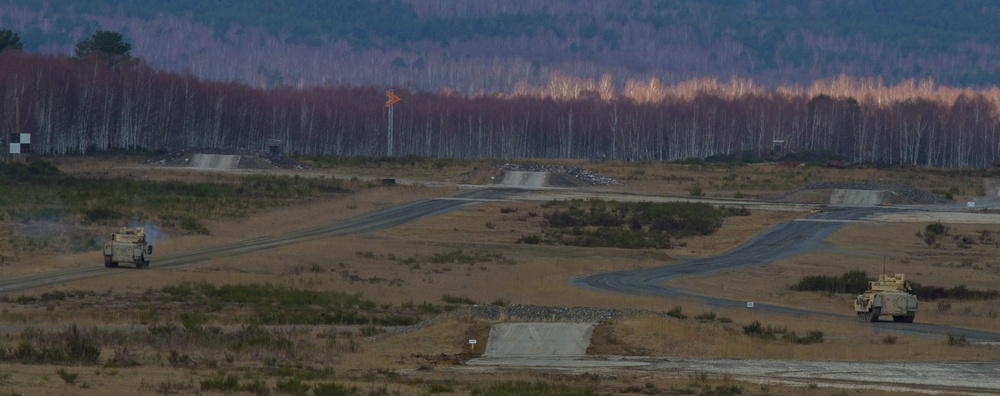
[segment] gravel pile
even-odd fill
[[[587,185],[596,186],[611,186],[624,185],[624,182],[592,171],[576,167],[561,165],[518,164],[505,163],[501,165],[496,165],[493,167],[506,171],[542,172],[555,173],[561,173],[572,177]]]
[[[287,169],[314,170],[314,168],[310,166],[283,156],[270,153],[266,151],[264,152],[258,152],[257,156],[269,162],[273,165],[280,168]]]
[[[796,195],[800,195],[818,190],[827,190],[842,189],[861,190],[888,191],[894,194],[892,201],[898,204],[931,204],[946,203],[950,201],[940,196],[927,191],[918,189],[902,184],[871,182],[814,182],[775,196],[773,200],[782,201],[793,199]]]
[[[275,155],[268,151],[258,151],[243,149],[196,148],[190,148],[171,151],[163,155],[154,158],[147,161],[148,164],[155,165],[166,165],[171,164],[191,155],[198,154],[232,155],[251,156],[262,159],[267,162],[276,167],[286,169],[302,169],[306,170],[314,168],[307,165],[280,155]]]

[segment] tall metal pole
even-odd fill
[[[388,122],[387,145],[387,157],[392,157],[393,153],[393,106],[391,103],[388,107]],[[392,93],[393,92],[390,88],[389,92]]]
[[[393,152],[393,105],[401,99],[394,94],[392,89],[388,89],[385,91],[387,99],[386,104],[388,112],[388,120],[387,143],[387,156],[392,158]]]

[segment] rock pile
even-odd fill
[[[561,165],[521,164],[502,163],[493,166],[496,168],[505,171],[545,172],[552,173],[561,173],[572,177],[587,185],[596,186],[611,186],[624,185],[624,182],[592,171],[576,167]]]
[[[474,306],[470,308],[472,315],[478,318],[492,321],[502,319],[513,321],[542,322],[604,322],[614,320],[622,316],[640,313],[640,310],[625,308],[566,307],[561,307],[530,305],[515,304],[508,306],[486,305]]]

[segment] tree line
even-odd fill
[[[403,100],[394,106],[394,156],[410,155],[449,158],[578,158],[632,161],[669,161],[724,155],[753,159],[799,151],[826,152],[848,162],[925,165],[939,167],[986,167],[1000,159],[1000,123],[997,90],[961,90],[934,86],[932,81],[911,81],[887,87],[879,80],[844,77],[819,81],[807,90],[794,88],[762,89],[749,80],[734,79],[726,82],[703,78],[665,87],[656,80],[629,82],[621,92],[606,83],[610,76],[594,81],[553,74],[545,87],[524,87],[510,94],[459,95],[452,92],[395,91]],[[59,155],[126,150],[170,150],[201,147],[262,150],[270,139],[278,139],[288,152],[311,155],[376,156],[387,155],[387,115],[384,88],[351,86],[259,89],[242,84],[204,81],[190,75],[158,71],[139,59],[122,56],[65,57],[6,50],[0,53],[0,129],[31,133],[33,154]]]
[[[794,0],[708,2],[692,0],[550,0],[542,2],[499,0],[331,0],[285,1],[247,0],[234,7],[232,2],[178,1],[152,3],[136,0],[0,0],[4,24],[19,31],[28,51],[69,54],[77,40],[95,30],[113,28],[126,33],[137,48],[134,54],[162,69],[180,72],[189,70],[198,77],[222,81],[236,80],[256,86],[333,84],[354,85],[394,84],[417,90],[454,89],[462,93],[509,92],[518,82],[539,85],[553,71],[585,77],[596,77],[606,71],[615,75],[619,87],[626,80],[656,78],[674,83],[702,76],[742,76],[773,87],[785,84],[803,84],[840,73],[858,76],[883,76],[891,82],[929,77],[951,85],[987,86],[1000,80],[997,57],[1000,33],[1000,6],[989,0],[965,0],[959,5],[931,0],[805,2]]]

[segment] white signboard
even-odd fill
[[[974,208],[975,206],[975,202],[971,201],[967,202],[967,207],[970,208]]]

